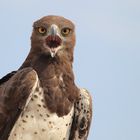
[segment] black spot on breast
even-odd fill
[[[34,95],[34,98],[38,98],[38,96],[36,95]]]
[[[24,123],[28,122],[27,121],[23,119],[22,122]]]
[[[86,110],[84,108],[84,113],[86,113]]]
[[[40,103],[39,105],[38,103],[38,107],[41,107]]]
[[[42,132],[43,132],[47,129],[42,128]]]
[[[41,99],[41,102],[44,102],[44,99]]]
[[[36,89],[37,93],[39,91],[39,87],[37,87]]]
[[[43,105],[44,108],[47,108],[45,107],[47,106]]]
[[[34,134],[37,134],[37,132],[34,132]]]

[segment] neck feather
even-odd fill
[[[32,67],[37,72],[40,82],[40,86],[43,87],[46,104],[48,108],[51,112],[55,112],[59,115],[57,116],[62,116],[68,114],[70,111],[73,104],[78,97],[79,93],[79,91],[74,82],[74,76],[72,68],[72,64],[73,58],[72,56],[66,55],[57,56],[53,58],[49,55],[43,54],[44,53],[39,53],[31,50],[27,58],[23,64],[20,69],[27,67]]]

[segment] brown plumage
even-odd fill
[[[34,23],[34,30],[31,39],[32,45],[31,50],[27,58],[24,63],[20,69],[22,69],[26,67],[32,67],[37,73],[39,77],[40,81],[45,93],[46,104],[51,112],[55,112],[60,116],[66,115],[70,111],[71,107],[74,102],[78,97],[79,92],[74,82],[74,77],[72,69],[73,53],[74,46],[75,42],[75,38],[74,25],[69,21],[61,17],[51,16],[47,16],[49,17],[45,17],[38,21]],[[52,58],[49,51],[44,47],[42,47],[44,43],[46,38],[45,38],[41,36],[40,38],[40,33],[38,36],[38,31],[35,31],[40,27],[45,27],[47,28],[51,26],[53,24],[57,25],[60,29],[64,26],[71,29],[71,31],[70,35],[68,35],[66,40],[61,43],[65,46],[63,49],[57,52],[56,56]],[[64,82],[60,82],[60,80],[59,80],[62,75],[63,81]]]
[[[29,97],[33,89],[36,82],[38,81],[37,86],[35,91],[37,91],[39,87],[42,89],[45,105],[51,114],[56,113],[58,117],[68,116],[74,105],[74,117],[71,131],[67,139],[72,140],[83,140],[87,139],[90,124],[92,115],[91,102],[91,98],[88,93],[84,90],[79,90],[75,84],[73,70],[72,71],[73,54],[75,43],[75,28],[73,23],[69,20],[59,16],[46,16],[35,22],[33,26],[33,32],[31,38],[31,49],[29,54],[25,61],[22,65],[17,72],[14,72],[6,76],[0,80],[0,140],[7,140],[8,137],[15,123],[19,116],[23,111],[25,107],[26,101]],[[76,104],[80,102],[80,105]],[[84,114],[82,116],[79,114]]]

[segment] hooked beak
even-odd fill
[[[51,57],[54,57],[57,52],[60,48],[62,41],[61,37],[60,39],[59,31],[58,27],[54,24],[53,25],[52,24],[48,35],[45,41],[46,44],[50,51]]]
[[[57,35],[59,31],[58,28],[58,26],[54,24],[52,24],[50,28],[50,30],[49,34],[52,35]]]

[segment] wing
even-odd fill
[[[8,74],[2,78],[0,80],[0,85],[3,84],[11,78],[16,72],[17,71],[12,71],[12,72]]]
[[[35,71],[31,68],[27,68],[17,71],[17,73],[8,78],[9,76],[6,78],[5,79],[0,86],[0,140],[7,140],[8,138],[8,136],[13,126],[19,115],[23,109],[25,105],[26,101],[32,90],[37,80],[37,75]],[[9,79],[7,82],[7,78]]]
[[[75,106],[75,110],[74,115],[73,122],[72,126],[69,140],[87,140],[88,135],[90,127],[92,116],[92,102],[91,97],[88,91],[84,89],[80,89],[80,98],[78,102],[76,102]]]

